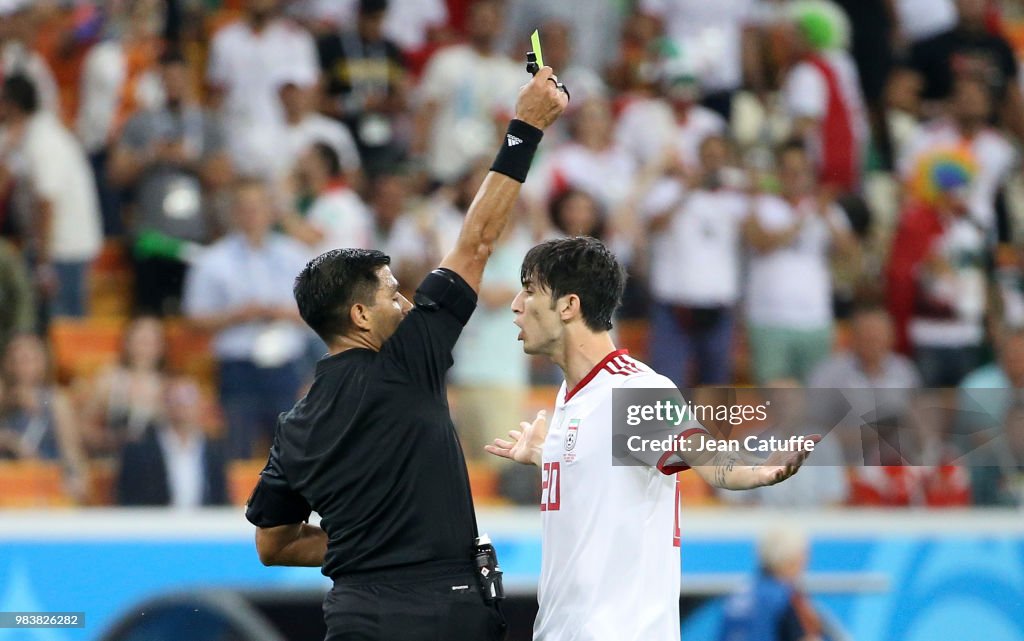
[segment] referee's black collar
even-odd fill
[[[353,347],[335,354],[327,354],[320,359],[316,365],[316,374],[319,374],[332,368],[344,361],[350,354],[367,352],[373,354],[378,353],[371,349],[362,347]]]

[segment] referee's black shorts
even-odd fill
[[[498,606],[484,604],[471,566],[423,570],[393,570],[338,577],[325,599],[323,608],[327,630],[326,641],[503,641],[506,636],[507,626]]]

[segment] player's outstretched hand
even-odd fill
[[[810,450],[802,450],[795,452],[785,452],[779,451],[773,452],[759,469],[761,486],[774,485],[791,477],[796,473],[810,454]],[[820,442],[822,436],[818,434],[807,436],[807,440],[816,443]]]
[[[546,411],[540,410],[532,424],[524,421],[520,423],[521,430],[513,430],[508,433],[511,440],[495,439],[492,445],[485,445],[485,450],[494,455],[510,459],[518,463],[540,465],[543,445],[547,434]]]
[[[516,118],[542,130],[551,125],[565,109],[569,99],[566,93],[557,89],[557,80],[551,67],[545,66],[520,90],[516,106]]]

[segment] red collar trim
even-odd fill
[[[619,349],[610,353],[606,356],[597,364],[591,370],[572,390],[567,392],[565,396],[565,402],[567,402],[584,387],[613,359],[619,356],[628,355],[628,349]]]

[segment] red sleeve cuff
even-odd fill
[[[678,453],[670,451],[664,453],[657,463],[657,468],[663,475],[673,475],[690,469],[689,465],[681,462],[673,463],[669,463],[669,459]],[[681,442],[696,434],[701,433],[708,434],[707,430],[701,427],[687,429],[676,437],[677,442]]]

